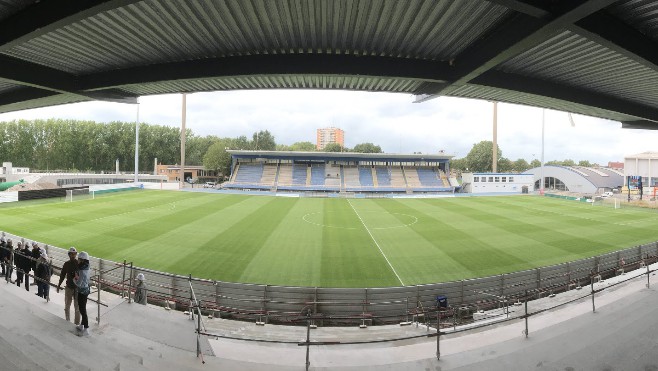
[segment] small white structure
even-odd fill
[[[29,174],[30,170],[29,168],[23,167],[13,167],[11,162],[3,162],[1,167],[0,168],[0,175],[21,175],[25,174],[25,175]]]
[[[624,185],[628,184],[628,176],[642,176],[642,183],[645,188],[648,187],[658,186],[658,152],[644,152],[642,153],[633,155],[625,156],[624,163]]]
[[[522,193],[524,185],[530,193],[533,189],[533,174],[503,173],[462,173],[462,185],[464,188],[464,192],[469,193]]]

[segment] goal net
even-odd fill
[[[94,191],[90,191],[87,187],[83,189],[79,189],[67,190],[66,193],[66,197],[65,201],[68,202],[78,201],[83,200],[94,199],[95,195]]]
[[[591,204],[596,207],[604,207],[616,209],[622,208],[621,207],[620,199],[614,198],[610,197],[612,198],[609,198],[595,199]]]

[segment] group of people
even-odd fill
[[[32,242],[30,251],[28,242],[21,240],[14,248],[13,241],[2,232],[0,236],[0,263],[2,274],[8,282],[15,283],[19,287],[25,281],[25,289],[29,291],[29,283],[30,271],[33,271],[37,288],[37,295],[43,298],[49,299],[49,291],[52,272],[52,266],[48,259],[47,251],[48,245],[41,249],[36,242]],[[71,247],[68,252],[69,260],[63,264],[56,292],[60,291],[62,283],[66,280],[65,293],[65,319],[70,322],[70,311],[71,303],[74,302],[75,312],[74,322],[77,336],[90,336],[86,306],[87,298],[90,293],[89,255],[85,251],[78,253],[75,248]],[[16,270],[16,282],[11,279],[14,266]]]

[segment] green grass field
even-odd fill
[[[226,281],[291,285],[335,287],[373,287],[421,284],[475,277],[527,269],[581,258],[628,247],[658,239],[658,214],[641,210],[594,207],[585,203],[529,196],[422,199],[339,199],[297,198],[162,191],[133,191],[69,203],[60,202],[40,204],[20,203],[1,208],[0,229],[16,234],[64,248],[74,246],[95,256],[120,261],[133,261],[135,265],[168,272]]]

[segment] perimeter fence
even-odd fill
[[[356,288],[300,287],[216,281],[173,274],[134,266],[127,262],[117,262],[94,257],[90,259],[92,274],[104,290],[128,297],[134,292],[134,281],[138,273],[144,273],[147,278],[149,303],[176,310],[189,311],[191,290],[195,290],[196,298],[205,315],[233,319],[267,323],[293,324],[310,310],[314,323],[319,326],[329,326],[376,325],[403,322],[415,317],[422,317],[427,310],[437,306],[437,298],[444,297],[451,307],[459,308],[461,319],[470,318],[479,311],[500,308],[509,303],[529,297],[535,299],[589,285],[592,280],[602,280],[658,261],[658,241],[630,248],[566,263],[487,277],[448,282],[400,287]],[[67,249],[39,244],[46,249],[56,271],[68,260]],[[19,241],[24,238],[8,234],[8,238]]]
[[[97,323],[101,321],[101,306],[108,304],[101,301],[101,290],[120,295],[130,303],[135,291],[135,281],[138,273],[145,273],[148,283],[148,302],[168,309],[184,311],[195,321],[197,356],[202,358],[200,336],[237,340],[290,344],[306,347],[306,368],[310,366],[309,353],[312,346],[382,343],[436,337],[436,357],[440,358],[440,339],[442,335],[459,333],[519,319],[525,319],[525,337],[529,332],[528,327],[529,317],[590,297],[595,312],[595,294],[628,281],[646,276],[648,288],[653,272],[648,265],[658,262],[658,241],[634,247],[593,257],[551,266],[481,278],[441,283],[400,287],[356,288],[293,287],[223,282],[165,273],[134,266],[128,262],[117,262],[91,257],[93,290],[89,299],[98,306]],[[202,321],[203,316],[251,321],[261,325],[273,323],[306,327],[306,341],[247,338],[209,332]],[[427,333],[363,340],[312,341],[310,330],[318,326],[366,326],[398,323],[402,325],[423,325]],[[571,295],[546,307],[529,311],[527,302],[574,289]],[[47,252],[53,267],[57,272],[68,258],[67,250],[39,243]],[[611,285],[594,287],[597,282],[630,273]],[[13,241],[32,242],[18,236],[7,234]],[[510,308],[524,306],[524,310],[510,315]]]

